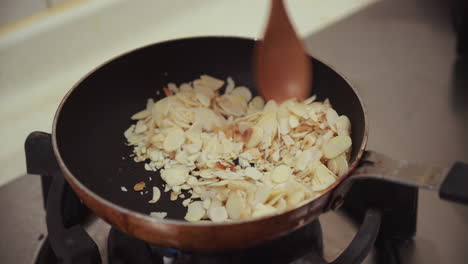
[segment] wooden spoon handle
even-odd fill
[[[266,100],[273,99],[280,102],[294,97],[301,100],[305,99],[310,93],[311,83],[311,65],[304,48],[302,42],[296,34],[292,25],[289,20],[282,0],[272,0],[271,5],[269,21],[263,39],[257,44],[256,51],[256,75],[258,87],[261,94]]]

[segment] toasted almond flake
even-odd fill
[[[203,74],[198,80],[178,86],[170,82],[164,90],[167,96],[155,102],[151,99],[147,100],[146,108],[132,116],[136,123],[131,125],[124,133],[127,143],[133,147],[134,152],[132,156],[136,162],[149,161],[143,164],[146,170],[153,171],[160,170],[164,191],[171,191],[170,200],[183,199],[182,205],[193,208],[187,210],[188,221],[210,221],[201,219],[211,219],[211,221],[229,221],[278,213],[301,205],[319,195],[336,181],[336,177],[346,174],[348,167],[348,157],[351,146],[346,140],[337,137],[349,137],[351,130],[349,119],[345,116],[338,116],[328,100],[316,103],[314,96],[302,102],[292,99],[279,105],[273,101],[266,102],[260,97],[252,97],[251,92],[245,87],[235,87],[234,81],[228,77],[225,92],[222,96],[218,90],[224,85],[223,81]],[[143,195],[150,192],[143,187],[139,194]],[[193,199],[200,199],[201,207],[194,204]],[[182,190],[186,191],[192,196],[186,199]],[[154,197],[148,203],[155,203],[160,197]],[[237,159],[238,165],[233,163]]]
[[[271,189],[270,187],[264,184],[262,184],[257,190],[254,197],[254,204],[262,204],[266,202],[270,195],[272,190]]]
[[[173,96],[173,92],[169,89],[165,87],[163,89],[165,95],[168,96]]]
[[[176,84],[172,83],[168,83],[167,86],[167,87],[170,91],[174,93],[174,94],[179,92],[179,90]]]
[[[164,141],[163,146],[164,150],[168,152],[171,152],[178,149],[184,142],[185,140],[184,132],[182,129],[178,128],[172,128],[166,133],[168,134]]]
[[[224,95],[220,97],[219,97],[217,101],[218,105],[229,115],[236,116],[241,116],[245,114],[247,109],[247,102],[244,97],[240,96],[232,95]]]
[[[135,191],[139,191],[143,190],[146,186],[146,183],[142,181],[140,183],[139,181],[136,185],[135,183],[134,189]]]
[[[305,106],[305,105],[297,103],[293,103],[288,105],[288,108],[291,112],[300,117],[307,118],[307,110]]]
[[[251,101],[250,100],[249,107],[254,108],[258,110],[262,110],[265,105],[265,102],[263,98],[259,96],[255,96]]]
[[[310,104],[316,100],[316,95],[314,95],[305,100],[304,101],[303,103],[308,104]]]
[[[147,131],[148,128],[145,123],[141,120],[137,122],[135,129],[135,133],[139,134],[144,132]]]
[[[202,93],[196,93],[196,96],[199,101],[202,105],[207,107],[209,106],[211,102],[210,97],[209,97],[206,95]]]
[[[201,218],[205,215],[206,211],[203,206],[203,203],[200,201],[196,201],[189,204],[188,207],[187,213],[184,218],[188,221],[193,222],[201,220]]]
[[[348,150],[351,146],[351,138],[348,136],[336,136],[331,139],[324,145],[323,150],[324,154],[327,159],[332,159]]]
[[[261,141],[263,137],[263,129],[260,127],[254,126],[251,130],[250,136],[247,141],[247,147],[250,148],[256,147]],[[248,131],[250,130],[245,130]]]
[[[182,83],[184,84],[181,84],[179,88],[180,92],[188,92],[192,91],[192,89],[191,85],[187,83]]]
[[[143,119],[149,116],[150,114],[150,112],[146,110],[143,110],[139,112],[134,114],[131,118],[133,120],[138,120]]]
[[[286,209],[287,205],[287,202],[282,198],[278,200],[274,205],[274,207],[281,211]]]
[[[220,206],[218,207],[212,207],[209,209],[208,210],[208,217],[214,222],[222,222],[228,219],[228,215],[225,207]]]
[[[264,113],[275,112],[277,110],[278,106],[276,102],[272,100],[269,100],[264,106],[263,111]]]
[[[203,207],[208,210],[209,209],[211,204],[211,199],[209,198],[205,198],[207,199],[203,200]]]
[[[325,165],[321,164],[315,169],[315,174],[312,180],[313,186],[312,184],[312,189],[315,191],[319,191],[323,190],[327,188],[336,181],[336,177]]]
[[[294,129],[295,128],[298,126],[299,126],[299,119],[296,117],[298,116],[292,115],[290,116],[289,117],[289,126]]]
[[[331,129],[335,129],[336,127],[336,123],[339,117],[336,111],[332,108],[328,108],[326,114],[326,118],[329,126],[333,128]]]
[[[152,212],[151,211],[150,216],[158,219],[163,219],[167,216],[167,212]]]
[[[344,115],[343,115],[339,117],[336,122],[337,131],[339,136],[349,136],[351,131],[351,123],[348,117]]]
[[[225,91],[225,94],[230,94],[234,89],[235,88],[235,84],[232,78],[230,77],[227,78],[227,83]]]
[[[307,149],[311,147],[315,144],[316,140],[316,137],[312,134],[307,134],[304,138],[302,142],[302,147],[303,149]]]
[[[149,164],[147,162],[144,166],[145,170],[149,171],[153,171],[153,170]]]
[[[182,184],[185,183],[185,182],[189,175],[189,171],[187,167],[183,166],[179,166],[167,169],[166,169],[161,172],[161,177],[168,185],[173,186],[177,186]]]
[[[283,183],[287,181],[290,176],[291,171],[289,166],[284,165],[280,165],[274,169],[272,174],[271,177],[272,181],[278,183]]]
[[[270,215],[274,214],[279,210],[272,206],[266,205],[258,205],[256,209],[254,211],[252,215],[252,217],[256,218],[257,217],[261,217]]]
[[[248,178],[249,177],[254,180],[258,180],[262,178],[263,176],[263,174],[257,169],[253,167],[247,167],[245,170],[245,174]]]
[[[346,156],[346,154],[341,154],[336,157],[335,158],[328,161],[327,166],[334,174],[341,177],[342,176],[346,174],[348,170],[348,162]]]
[[[183,206],[186,207],[190,204],[192,200],[190,199],[192,198],[187,198],[189,199],[185,199],[182,203]]]
[[[287,146],[294,146],[295,144],[294,140],[288,135],[283,135],[282,138],[284,142],[286,145]]]
[[[244,199],[239,191],[231,191],[226,203],[226,209],[230,219],[240,219],[245,209],[246,205],[245,197]]]
[[[208,75],[203,75],[199,78],[205,83],[203,84],[210,88],[214,90],[216,90],[220,88],[224,85],[224,81],[218,79]]]
[[[235,95],[243,97],[247,102],[251,100],[252,98],[252,94],[249,89],[243,86],[241,86],[232,90],[231,95]]]
[[[148,202],[151,203],[155,203],[160,199],[161,195],[160,189],[157,187],[153,187],[153,192],[152,199]]]

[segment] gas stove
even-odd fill
[[[185,252],[177,249],[163,248],[143,242],[115,229],[91,213],[80,201],[59,171],[52,152],[50,135],[36,132],[31,134],[25,142],[28,173],[40,175],[43,206],[46,216],[47,235],[40,235],[37,253],[32,260],[34,264],[51,263],[73,263],[88,264],[107,263],[111,264],[136,263],[288,263],[325,263],[324,258],[330,260],[340,255],[334,263],[406,263],[401,261],[401,250],[411,246],[416,230],[416,225],[418,198],[418,190],[414,188],[374,181],[362,182],[353,186],[341,210],[326,215],[306,226],[269,242],[254,247],[232,252],[212,253]],[[366,223],[359,227],[369,207],[381,212],[382,217],[365,218]],[[340,253],[353,239],[352,243],[341,255]],[[356,235],[356,229],[360,229]]]
[[[111,227],[101,220],[91,214],[89,210],[84,206],[68,184],[60,172],[52,151],[51,136],[45,133],[35,132],[28,137],[25,144],[27,167],[29,174],[40,174],[44,207],[46,211],[46,223],[48,234],[44,239],[34,260],[34,264],[51,263],[73,263],[88,264],[107,263],[111,264],[120,263],[295,263],[326,263],[323,259],[323,238],[321,225],[319,219],[300,229],[273,240],[257,246],[236,251],[211,253],[187,252],[176,249],[159,247],[145,243]],[[380,230],[386,230],[385,225],[381,225],[381,214],[375,210],[371,210],[360,230],[353,242],[338,259],[337,263],[360,263],[369,253]],[[410,202],[408,206],[404,206],[392,211],[392,215],[401,215],[406,219],[415,217],[415,202]],[[415,189],[406,187],[400,192],[411,195],[402,196],[407,202],[417,198]],[[414,232],[415,221],[409,221],[407,227],[404,231],[409,238]],[[359,215],[357,208],[352,210],[357,218],[362,217],[367,205]],[[396,232],[385,235],[389,238]],[[366,199],[361,194],[356,197]],[[410,190],[409,194],[404,189]],[[386,207],[391,210],[390,206]]]
[[[37,250],[32,260],[34,264],[51,263],[73,263],[88,264],[107,263],[111,264],[136,263],[284,263],[326,263],[323,259],[330,261],[341,255],[335,263],[381,263],[385,264],[402,263],[439,263],[427,262],[419,257],[418,244],[424,245],[424,239],[415,238],[418,212],[418,197],[423,197],[423,203],[427,203],[427,192],[419,196],[416,188],[374,181],[362,182],[354,185],[345,200],[344,206],[338,211],[325,214],[307,226],[261,245],[233,252],[211,253],[186,252],[170,248],[163,248],[140,241],[121,232],[95,216],[83,205],[60,173],[51,150],[50,134],[42,133],[32,133],[26,141],[26,155],[28,172],[39,176],[30,175],[23,178],[34,183],[26,188],[42,187],[42,199],[35,199],[36,208],[45,212],[46,232],[38,236]],[[381,218],[366,218],[367,225],[359,225],[369,208],[375,208],[383,214]],[[447,227],[447,223],[431,221],[435,226]],[[435,252],[423,252],[421,256],[430,255]],[[467,227],[453,225],[452,228],[462,229]],[[369,237],[377,238],[375,243]]]

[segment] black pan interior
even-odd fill
[[[159,186],[162,191],[159,173],[145,171],[143,163],[136,163],[129,158],[132,148],[125,145],[123,133],[131,124],[130,116],[145,107],[147,98],[152,97],[156,99],[163,97],[163,92],[158,97],[155,93],[169,82],[181,83],[191,81],[205,73],[224,80],[230,75],[237,84],[247,86],[255,92],[254,76],[252,70],[253,40],[223,37],[207,37],[176,40],[147,46],[112,60],[96,70],[79,83],[64,103],[56,124],[56,136],[58,148],[65,164],[70,171],[81,183],[100,196],[114,203],[139,212],[166,211],[169,218],[182,219],[187,209],[169,200],[169,193],[164,193],[158,203],[154,204],[147,203],[152,197],[151,186]],[[329,67],[313,59],[314,92],[321,100],[329,98],[339,114],[345,114],[351,119],[353,145],[352,160],[355,159],[364,137],[365,126],[363,109],[356,94],[346,81]],[[148,192],[143,194],[133,191],[133,186],[140,181],[146,181]],[[121,186],[125,186],[129,192],[121,192]]]

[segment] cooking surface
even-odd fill
[[[448,166],[455,160],[468,161],[468,143],[466,137],[468,130],[468,106],[459,104],[468,100],[460,97],[463,93],[453,85],[455,68],[459,71],[466,69],[461,61],[456,65],[455,40],[447,8],[441,1],[405,0],[391,0],[379,2],[307,38],[306,43],[314,55],[333,66],[353,83],[367,106],[370,123],[369,149],[380,151],[397,158],[420,161],[439,166]],[[415,239],[406,243],[401,252],[403,263],[464,263],[468,257],[468,208],[438,200],[435,194],[420,190],[418,229]],[[0,243],[0,263],[30,263],[40,242],[37,237],[45,233],[44,216],[39,177],[26,176],[0,188],[0,210],[2,214],[0,233],[4,239]],[[353,226],[333,212],[320,218],[324,231],[325,249],[328,256],[332,256],[349,243],[354,233]]]

